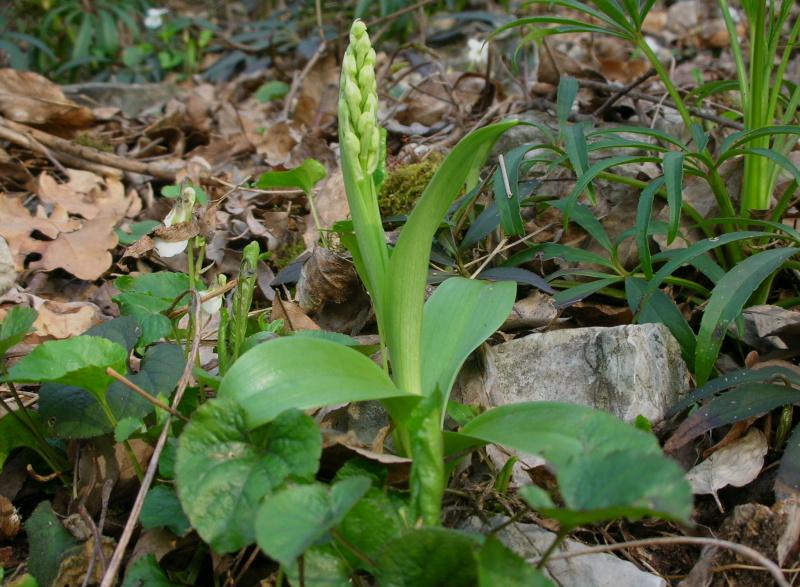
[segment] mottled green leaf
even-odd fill
[[[263,498],[290,478],[311,480],[317,470],[321,453],[321,438],[319,430],[311,418],[296,410],[285,411],[269,425],[253,430],[246,423],[245,411],[233,400],[222,398],[208,401],[196,410],[180,437],[175,468],[178,494],[183,508],[193,526],[204,540],[218,553],[232,552],[251,544],[255,538],[254,519]]]

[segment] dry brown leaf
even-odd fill
[[[50,239],[56,239],[61,232],[74,231],[80,227],[80,221],[73,219],[69,219],[64,209],[58,206],[54,209],[49,218],[42,208],[37,209],[36,215],[32,215],[29,210],[24,207],[21,199],[0,194],[0,233],[7,241],[16,269],[20,270],[24,269],[24,262],[27,255],[31,253],[42,253],[51,244],[47,241],[32,238],[31,234],[35,231]]]
[[[0,72],[0,113],[9,119],[20,123],[75,128],[85,128],[94,123],[94,116],[90,110],[75,103],[65,97],[60,87],[37,73],[4,68]]]
[[[91,172],[79,170],[68,169],[69,182],[65,183],[58,183],[52,176],[45,172],[40,175],[37,188],[37,194],[42,202],[63,207],[70,213],[79,215],[87,219],[91,219],[101,216],[109,216],[119,219],[123,218],[138,197],[132,193],[130,197],[126,197],[124,188],[121,182],[115,178],[103,178]]]
[[[339,86],[339,69],[334,55],[331,53],[322,59],[318,60],[307,74],[300,88],[294,110],[294,120],[310,129],[323,128],[332,123],[337,117]]]
[[[118,240],[114,230],[116,219],[107,217],[101,217],[85,222],[80,230],[61,233],[55,241],[49,243],[43,254],[41,261],[31,264],[31,268],[51,271],[58,268],[62,268],[80,279],[91,281],[98,279],[109,269],[112,263],[112,256],[110,252],[117,244]]]
[[[55,587],[73,587],[82,584],[92,562],[95,558],[96,542],[93,538],[87,540],[79,547],[69,550],[59,564],[58,575],[51,585]],[[101,547],[105,559],[109,560],[113,554],[116,542],[111,538],[103,536],[101,540]],[[94,564],[90,584],[99,584],[103,577],[102,565]]]
[[[22,519],[17,509],[7,497],[0,495],[0,540],[8,540],[13,538],[20,532]]]
[[[100,309],[94,304],[90,302],[68,302],[64,303],[48,300],[37,307],[38,315],[34,325],[37,334],[44,337],[51,337],[57,339],[62,339],[81,334],[102,320]]]
[[[286,331],[293,332],[303,330],[320,330],[319,326],[301,310],[297,304],[282,300],[277,295],[273,301],[271,319],[276,320],[280,319],[284,320]]]
[[[729,485],[736,487],[741,487],[753,481],[761,471],[768,448],[766,437],[759,429],[753,428],[746,436],[725,446],[694,467],[685,475],[695,494],[712,494],[722,512],[722,505],[717,496],[718,490]]]

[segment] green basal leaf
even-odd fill
[[[43,587],[52,585],[58,576],[60,563],[66,551],[77,544],[76,540],[64,527],[49,501],[41,501],[24,525],[30,547],[28,557],[28,570]]]
[[[102,396],[113,379],[105,373],[108,366],[120,373],[125,373],[127,368],[127,350],[118,344],[101,337],[81,335],[73,338],[43,342],[10,369],[6,380],[17,382],[55,382],[84,388],[97,396]]]
[[[47,422],[49,434],[60,438],[88,438],[115,431],[94,395],[85,389],[74,385],[60,384],[45,384],[39,390],[39,411]],[[185,362],[182,350],[176,344],[162,343],[149,346],[142,360],[139,372],[128,375],[128,379],[154,396],[161,394],[170,397],[183,371]],[[105,394],[105,400],[116,419],[120,421],[130,418],[141,420],[153,412],[153,404],[132,391],[121,382],[113,380]]]
[[[579,86],[577,79],[571,76],[564,75],[560,77],[557,95],[557,118],[560,129],[565,129],[567,125],[569,117],[572,112],[572,108],[578,92]]]
[[[367,357],[351,348],[327,340],[304,337],[287,337],[260,344],[242,356],[227,372],[220,385],[219,397],[234,399],[244,409],[248,427],[253,428],[270,421],[287,408],[308,409],[353,401],[377,400],[407,395],[393,384],[389,376]]]
[[[254,94],[254,97],[261,103],[265,103],[282,98],[287,94],[290,88],[287,83],[276,80],[272,80],[266,82],[259,87]]]
[[[115,232],[121,245],[127,246],[133,244],[141,238],[148,234],[157,227],[161,226],[161,222],[153,220],[147,220],[130,224],[127,231],[120,228],[115,229]]]
[[[178,587],[178,585],[170,581],[168,577],[159,565],[155,555],[151,554],[147,554],[137,559],[130,567],[125,577],[122,587]]]
[[[614,265],[606,258],[596,254],[575,247],[553,243],[547,243],[540,245],[536,245],[512,256],[503,265],[510,266],[521,264],[533,260],[536,256],[540,254],[543,260],[549,260],[555,258],[562,258],[571,262],[600,265],[609,269],[615,270]]]
[[[423,311],[422,340],[422,390],[424,395],[430,395],[437,388],[443,392],[441,411],[445,411],[451,388],[460,368],[470,353],[499,328],[511,312],[516,297],[516,284],[512,282],[490,282],[456,278],[450,278],[441,284],[425,304]]]
[[[38,313],[33,309],[19,306],[15,306],[8,312],[0,325],[0,359],[2,359],[6,352],[12,347],[21,342],[30,331]]]
[[[407,393],[418,395],[422,394],[420,345],[422,330],[422,309],[432,240],[451,204],[456,199],[470,175],[482,165],[496,141],[507,130],[516,125],[517,121],[509,121],[485,127],[470,134],[460,141],[443,162],[426,188],[404,226],[392,255],[389,270],[386,274],[385,315],[383,322],[397,385]]]
[[[256,536],[259,547],[270,557],[285,566],[289,565],[309,548],[327,536],[330,530],[336,527],[348,512],[369,489],[371,483],[368,477],[350,477],[329,486],[318,483],[296,486],[289,486],[266,497],[259,510],[256,519]]]
[[[164,527],[169,529],[175,535],[181,537],[186,535],[191,528],[189,521],[183,511],[174,489],[165,485],[156,485],[149,490],[139,517],[139,521],[145,529]]]
[[[305,159],[303,163],[296,168],[285,171],[275,171],[267,172],[261,175],[256,182],[256,187],[261,189],[284,188],[291,188],[300,189],[307,193],[311,192],[316,184],[326,177],[327,173],[324,166],[314,159]]]
[[[558,306],[565,307],[584,299],[597,292],[605,288],[620,282],[624,278],[616,276],[604,278],[593,281],[579,284],[568,288],[557,293],[553,298],[554,303]]]
[[[135,317],[142,327],[141,344],[146,345],[156,341],[170,334],[173,326],[168,318],[162,312],[169,310],[175,300],[189,289],[189,283],[188,276],[182,273],[176,273],[164,271],[134,277],[124,276],[115,279],[115,286],[122,292],[113,298],[120,308],[122,315]],[[179,308],[187,304],[189,299],[186,295],[175,307]]]
[[[21,419],[12,414],[7,413],[0,418],[0,471],[12,450],[22,447],[27,447],[38,451],[39,447],[37,438],[29,428],[23,423]],[[31,421],[44,436],[45,431],[39,414],[29,409],[28,414]]]
[[[339,525],[338,530],[343,537],[370,560],[376,560],[387,542],[395,538],[408,528],[407,503],[397,495],[372,488],[352,508]],[[361,560],[351,555],[349,559],[352,564],[371,572],[375,572],[374,568],[369,567]]]
[[[582,512],[586,516],[595,516],[595,520],[624,516],[636,519],[648,514],[687,523],[692,510],[691,491],[679,466],[663,455],[655,437],[620,421],[612,415],[582,406],[549,402],[537,402],[510,405],[494,408],[478,416],[461,429],[460,434],[487,443],[492,443],[544,457],[554,467],[566,508]]]
[[[640,195],[637,210],[635,228],[634,226],[637,248],[643,271],[647,278],[651,278],[653,274],[652,261],[649,244],[650,228],[650,220],[655,193],[660,189],[664,182],[664,178],[660,177],[650,182]]]
[[[740,314],[745,304],[752,294],[768,276],[778,269],[784,262],[799,252],[799,248],[779,248],[761,252],[742,261],[732,268],[716,285],[704,310],[697,338],[695,358],[695,375],[699,385],[704,384],[713,370],[716,359],[729,326]]]
[[[775,482],[775,491],[777,499],[784,499],[796,495],[798,490],[800,490],[800,426],[796,425],[787,441],[783,456],[781,458],[780,464]]]
[[[602,225],[590,208],[581,204],[576,204],[572,206],[570,219],[578,224],[592,236],[597,242],[601,246],[612,256],[615,254],[615,248]],[[550,201],[550,205],[566,214],[569,204],[566,200]]]
[[[495,536],[489,536],[477,554],[478,570],[478,587],[495,587],[501,585],[505,587],[554,587],[554,583],[547,578],[542,572],[528,563],[511,550],[505,546]]]
[[[378,582],[381,587],[439,587],[443,585],[450,587],[473,587],[477,584],[478,576],[475,553],[480,543],[480,537],[454,530],[442,528],[420,528],[411,530],[385,544],[382,554],[376,562]]]
[[[243,408],[232,399],[220,398],[205,402],[196,410],[179,439],[175,470],[178,494],[183,510],[198,533],[217,553],[233,552],[250,544],[256,539],[253,521],[264,497],[290,479],[311,481],[317,470],[321,453],[321,435],[313,419],[296,410],[285,411],[269,425],[253,430],[247,425]]]
[[[354,569],[343,557],[345,550],[332,543],[326,543],[308,548],[303,555],[302,562],[302,582],[301,582],[299,561],[295,560],[289,565],[283,567],[285,574],[291,586],[296,587],[302,586],[307,587],[349,587],[353,585],[352,577]]]

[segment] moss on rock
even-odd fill
[[[378,199],[381,215],[385,217],[408,214],[414,206],[427,185],[443,161],[443,156],[437,152],[431,152],[421,162],[400,166],[391,170],[380,188]]]

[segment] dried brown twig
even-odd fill
[[[165,446],[169,434],[172,415],[168,414],[161,433],[159,437],[140,488],[123,531],[101,583],[101,587],[113,587],[126,550],[138,521],[145,499],[156,473],[158,466],[158,462]],[[172,408],[176,409],[180,402],[191,377],[192,370],[199,350],[201,335],[199,327],[194,334],[190,350],[183,373],[177,387],[172,403]],[[194,324],[200,324],[201,299],[197,291],[193,291]]]

